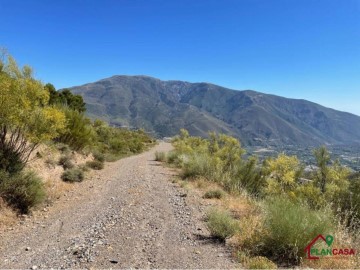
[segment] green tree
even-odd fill
[[[330,155],[326,147],[324,146],[314,150],[314,155],[319,169],[317,177],[317,182],[322,193],[325,193],[326,189],[327,178],[328,170],[328,165],[330,161]]]
[[[298,185],[298,180],[301,176],[303,169],[297,157],[295,156],[288,156],[284,154],[280,154],[276,159],[271,159],[267,160],[265,166],[264,170],[266,171],[267,179],[267,185],[265,189],[265,193],[271,195],[279,195],[285,193],[292,197],[296,196],[294,192]]]
[[[28,160],[31,154],[41,142],[54,138],[65,128],[65,115],[58,109],[48,104],[49,98],[49,94],[44,88],[41,82],[33,78],[32,69],[26,65],[20,69],[13,58],[7,54],[3,54],[0,58],[0,168],[12,173],[21,170]]]
[[[67,105],[70,108],[79,112],[85,112],[86,110],[86,105],[84,101],[83,100],[82,96],[72,94],[70,90],[68,89],[63,89],[59,94],[59,98],[62,103],[63,104]]]
[[[55,87],[51,84],[49,83],[44,86],[44,87],[47,91],[49,94],[49,104],[66,106],[73,110],[75,110],[81,113],[86,111],[86,104],[83,100],[82,96],[72,94],[70,90],[69,89],[65,89],[61,91],[56,91]]]
[[[54,86],[55,85],[53,85],[49,83],[47,83],[44,87],[49,93],[49,104],[57,104],[59,101],[59,94],[56,90]]]

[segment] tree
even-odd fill
[[[330,155],[326,147],[325,146],[321,146],[320,148],[314,150],[314,154],[317,164],[319,168],[318,181],[317,181],[319,186],[322,193],[325,193],[326,189],[327,176],[328,172],[328,165],[330,161]]]
[[[73,95],[69,89],[63,89],[59,94],[59,98],[61,102],[61,103],[66,105],[71,109],[75,110],[81,113],[86,111],[86,105],[84,101],[83,100],[82,96],[78,95]]]
[[[12,173],[14,173],[21,170],[29,159],[31,153],[35,150],[39,143],[56,137],[65,127],[65,115],[57,108],[49,105],[49,93],[45,90],[41,82],[33,78],[31,67],[25,66],[20,69],[13,58],[4,52],[0,58],[0,168]]]
[[[293,194],[298,185],[298,179],[300,178],[303,171],[303,168],[300,163],[296,156],[288,156],[284,154],[280,154],[276,159],[270,159],[266,161],[265,168],[266,174],[268,175],[267,180],[267,186],[265,190],[265,194],[280,194],[287,193],[288,195]]]
[[[56,91],[55,87],[51,84],[49,83],[45,85],[45,89],[48,91],[49,95],[49,104],[60,105],[66,106],[73,110],[75,110],[81,113],[86,111],[86,104],[83,100],[82,96],[72,94],[70,90],[69,89],[65,89],[61,91]]]
[[[56,90],[54,86],[55,85],[53,85],[49,83],[47,83],[44,87],[49,93],[49,104],[56,104],[59,100],[59,94]]]

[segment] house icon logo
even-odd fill
[[[330,247],[333,241],[333,237],[330,235],[326,236],[326,238],[322,235],[320,234],[316,237],[306,246],[305,251],[307,255],[307,259],[316,260],[320,258],[321,257],[315,256],[314,257],[314,252],[317,256],[316,251],[318,250],[314,249],[313,250],[313,246],[319,241],[322,241],[329,245]],[[328,238],[328,242],[327,240]]]
[[[337,257],[337,258],[341,257],[343,258],[348,256],[352,256],[356,254],[356,250],[352,248],[332,248],[332,243],[333,245],[334,238],[332,235],[328,235],[325,237],[321,234],[320,234],[312,240],[304,249],[306,253],[306,258],[312,260],[317,260],[324,257]],[[322,244],[323,248],[318,248],[314,245],[318,243],[324,243],[327,245],[323,245]]]

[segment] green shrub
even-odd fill
[[[71,157],[67,155],[64,155],[60,157],[58,164],[62,166],[65,170],[70,169],[72,169],[74,166],[73,162],[71,161]]]
[[[93,154],[95,160],[102,162],[106,161],[105,160],[105,155],[102,153],[97,151],[96,150]]]
[[[25,164],[25,162],[21,159],[21,155],[15,151],[10,147],[5,147],[2,149],[0,149],[0,170],[4,170],[10,173],[11,174],[15,174],[19,172],[24,168]]]
[[[162,162],[166,161],[166,154],[164,152],[160,152],[156,151],[155,154],[155,159],[156,161],[160,161]]]
[[[50,168],[55,168],[55,167],[57,164],[56,160],[55,160],[51,157],[50,157],[45,160],[45,164]]]
[[[260,256],[256,256],[248,259],[247,266],[248,269],[277,269],[277,265],[273,262],[272,261],[265,257]]]
[[[77,111],[73,110],[69,108],[63,108],[66,117],[67,123],[66,129],[61,135],[56,138],[57,142],[60,142],[69,145],[73,149],[77,151],[81,150],[87,146],[91,146],[96,138],[96,136],[92,126],[90,120],[81,113]]]
[[[225,196],[225,192],[223,190],[219,189],[214,189],[216,190],[210,190],[205,193],[203,197],[203,198],[210,199],[214,199],[212,198],[219,199],[220,199],[224,197]]]
[[[207,219],[206,224],[212,235],[213,236],[220,239],[224,241],[225,239],[230,237],[234,235],[239,229],[238,223],[227,211],[216,209],[211,209],[207,214]]]
[[[70,147],[69,146],[69,145],[62,143],[58,143],[57,142],[56,147],[59,151],[65,155],[69,155],[71,151]]]
[[[68,182],[82,182],[84,179],[84,173],[81,169],[77,168],[74,168],[64,171],[61,177],[63,181]]]
[[[209,180],[216,180],[218,174],[222,174],[218,171],[216,171],[216,166],[213,166],[212,161],[210,156],[206,154],[200,154],[200,153],[196,155],[192,155],[189,159],[184,162],[182,176],[185,178],[193,178],[199,176],[203,176],[207,178]]]
[[[4,171],[0,171],[0,195],[8,204],[16,209],[21,213],[28,213],[31,208],[40,203],[44,200],[45,196],[45,190],[43,184],[41,180],[35,173],[31,172],[22,172],[17,174],[11,175]]]
[[[331,213],[325,209],[319,210],[312,210],[307,205],[300,202],[293,202],[285,197],[276,197],[266,201],[266,209],[264,225],[267,232],[261,239],[262,243],[258,245],[262,247],[260,255],[273,258],[284,263],[299,263],[305,254],[304,249],[310,242],[314,238],[320,234],[331,234],[333,227],[333,217]]]
[[[77,167],[84,172],[88,172],[90,170],[88,166],[85,164],[83,164]]]
[[[176,158],[177,160],[178,154],[176,151],[170,151],[167,155],[167,162],[171,164],[175,163]]]
[[[91,168],[95,170],[102,170],[104,167],[104,162],[103,162],[96,160],[92,160],[94,161],[90,161],[86,162],[86,165]]]

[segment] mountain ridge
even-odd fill
[[[176,80],[165,81],[145,75],[128,76],[124,75],[116,75],[95,82],[69,88],[73,93],[82,95],[87,105],[88,114],[90,118],[99,118],[115,125],[142,128],[159,136],[172,136],[178,133],[180,128],[187,128],[192,135],[206,136],[209,131],[223,132],[239,138],[243,143],[251,145],[291,144],[308,145],[329,144],[360,143],[360,117],[351,113],[338,111],[304,99],[294,99],[263,93],[253,90],[233,90],[207,82],[194,83]]]

